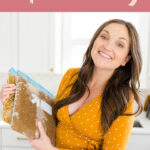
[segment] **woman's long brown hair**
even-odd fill
[[[139,41],[137,32],[135,28],[131,23],[118,19],[114,19],[106,22],[99,27],[93,36],[91,40],[87,50],[84,56],[84,59],[83,64],[78,72],[76,72],[73,76],[79,75],[75,82],[67,86],[66,89],[71,86],[72,87],[69,96],[63,99],[58,101],[55,105],[53,111],[54,116],[56,120],[56,125],[58,121],[56,116],[58,109],[64,106],[72,103],[79,100],[84,94],[87,89],[90,95],[90,91],[87,85],[90,80],[91,80],[94,68],[94,64],[92,59],[91,56],[91,52],[94,42],[100,33],[103,29],[103,28],[112,23],[116,23],[124,25],[128,30],[129,35],[130,39],[130,47],[129,54],[131,58],[125,66],[121,66],[116,69],[115,70],[111,78],[108,80],[103,92],[101,104],[101,124],[103,132],[104,134],[108,130],[113,122],[117,117],[121,115],[125,116],[138,115],[142,112],[143,108],[138,95],[138,91],[140,86],[139,77],[141,71],[142,63],[142,59],[140,51]],[[135,100],[138,105],[138,107],[137,111],[132,114],[124,114],[130,99],[130,90],[133,94]]]

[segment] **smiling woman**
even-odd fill
[[[111,20],[101,25],[95,33],[89,45],[85,54],[83,63],[81,68],[72,68],[71,61],[79,62],[79,57],[84,51],[84,47],[78,48],[78,53],[76,48],[73,54],[70,47],[57,49],[67,50],[67,57],[63,59],[69,61],[63,64],[68,64],[71,68],[64,75],[60,84],[55,101],[55,106],[53,110],[54,116],[56,119],[57,126],[56,135],[56,147],[54,147],[40,124],[39,126],[40,132],[40,139],[34,141],[30,141],[35,149],[40,150],[69,149],[85,149],[120,150],[118,149],[124,150],[128,143],[132,128],[134,115],[129,115],[134,113],[138,114],[142,110],[137,92],[138,89],[136,85],[138,83],[141,70],[141,57],[137,32],[131,23],[121,20]],[[19,27],[25,31],[18,35],[38,35],[37,34],[40,28],[34,28],[31,30],[25,30],[25,27],[32,25],[36,27],[35,24],[40,26],[42,22],[42,29],[41,33],[46,33],[41,35],[39,39],[27,36],[26,37],[30,42],[25,44],[22,40],[16,40],[22,43],[18,45],[30,46],[26,47],[21,46],[24,50],[24,52],[20,51],[21,56],[19,60],[27,60],[30,65],[24,65],[28,68],[35,69],[36,67],[32,65],[33,59],[29,60],[30,54],[36,54],[37,60],[43,60],[48,57],[46,47],[44,51],[40,51],[42,46],[32,47],[36,43],[42,43],[41,40],[45,41],[50,41],[43,38],[47,36],[46,24],[47,22],[42,15],[35,18],[39,21],[34,24],[30,21],[34,18],[25,19],[33,15],[29,15],[28,17],[20,17],[23,26]],[[75,20],[73,24],[77,29],[73,28],[72,31],[81,33],[85,32],[87,40],[91,36],[86,33],[93,30],[87,29],[97,22],[101,23],[101,18],[108,18],[104,14],[98,15],[92,21],[93,16],[89,18],[90,14],[83,16],[80,13],[76,18],[82,16],[80,20]],[[83,38],[80,33],[79,36],[73,37],[73,42],[69,42],[65,38],[67,45],[73,44],[71,45],[85,44],[90,41],[86,40],[83,42],[75,39]],[[5,99],[9,92],[14,92],[11,87],[6,87],[6,90],[0,96],[0,100]],[[40,72],[46,64],[41,63],[46,61],[34,61]],[[137,112],[133,110],[134,98],[140,107]],[[68,29],[63,32],[65,36],[70,32],[66,22],[64,26]],[[142,41],[148,40],[147,36],[142,36],[144,32],[141,31]],[[144,22],[146,19],[142,16],[144,23],[140,23],[140,28],[145,28],[141,24],[148,24]],[[23,61],[17,66],[24,67],[22,64],[27,64]],[[83,19],[84,17],[84,27],[85,31],[84,32],[82,27]],[[7,60],[2,54],[1,61]],[[134,18],[137,18],[132,15],[132,21],[136,24]],[[85,17],[87,17],[89,22],[85,22]],[[145,46],[147,42],[141,44]],[[52,52],[51,54],[52,58],[54,56]],[[45,57],[40,54],[46,54]],[[29,53],[25,53],[28,49]],[[28,22],[31,25],[25,24]],[[72,53],[72,58],[69,54]],[[131,14],[127,16],[131,17]],[[3,43],[5,45],[11,45]],[[82,23],[79,25],[78,22]],[[79,55],[74,54],[79,53]]]
[[[107,150],[111,149],[120,150],[118,149],[125,150],[128,143],[132,128],[134,115],[140,114],[142,111],[142,106],[137,93],[138,89],[136,85],[139,81],[139,75],[141,71],[142,63],[138,37],[135,27],[130,23],[119,19],[115,19],[106,22],[99,27],[95,33],[84,56],[84,61],[81,68],[72,68],[67,71],[61,81],[56,97],[53,112],[56,122],[57,127],[56,134],[56,147],[63,149],[94,149]],[[133,108],[134,102],[134,98],[138,105],[138,109],[135,113]]]
[[[129,47],[130,41],[128,32],[127,28],[123,25],[121,24],[113,23],[108,25],[101,31],[101,32],[99,36],[96,39],[94,43],[93,47],[91,51],[91,55],[95,65],[98,67],[100,67],[100,66],[104,68],[111,69],[113,72],[114,70],[114,69],[119,67],[120,65],[125,66],[126,63],[130,60],[131,56],[127,54],[129,53]],[[100,55],[100,59],[97,58],[97,59],[94,57],[99,57]],[[97,55],[97,51],[99,55]],[[98,62],[94,61],[97,60]]]
[[[50,140],[46,134],[43,127],[40,123],[38,125],[40,133],[40,138],[36,140],[28,139],[33,147],[38,150],[58,150],[56,149],[64,150],[73,149],[77,150],[82,149],[87,149],[91,150],[95,149],[100,150],[125,150],[129,140],[133,125],[134,115],[139,115],[142,111],[142,106],[137,93],[138,91],[137,82],[139,85],[139,76],[141,71],[142,63],[138,37],[135,27],[131,23],[121,20],[115,19],[106,22],[99,27],[93,36],[84,57],[83,65],[79,68],[70,68],[64,75],[61,81],[55,100],[55,104],[53,110],[53,114],[56,121],[57,128],[56,129],[56,148],[52,145]],[[8,94],[9,88],[1,91],[1,102],[5,95]],[[134,99],[138,105],[138,110],[134,112]]]

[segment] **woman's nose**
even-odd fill
[[[114,45],[112,41],[107,41],[104,46],[106,50],[110,50],[111,51],[113,49]]]

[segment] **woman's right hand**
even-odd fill
[[[0,92],[0,100],[2,103],[3,105],[5,101],[8,97],[9,99],[9,94],[14,94],[15,92],[16,87],[15,84],[5,84],[4,86],[3,84]]]

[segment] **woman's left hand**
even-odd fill
[[[38,139],[33,140],[33,139],[28,138],[29,142],[30,142],[31,146],[37,150],[59,150],[57,148],[52,145],[50,140],[48,136],[47,136],[43,126],[41,122],[38,122],[38,126],[40,134],[40,138]]]

